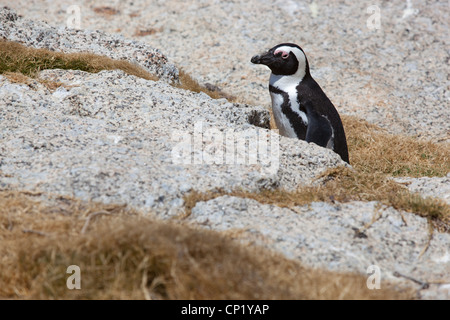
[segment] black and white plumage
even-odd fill
[[[275,121],[281,135],[300,139],[315,143],[320,146],[328,148],[339,154],[344,161],[349,163],[348,149],[344,129],[338,113],[334,106],[310,74],[308,61],[304,52],[298,45],[290,43],[284,43],[276,46],[264,53],[251,58],[251,62],[255,64],[264,64],[272,70],[269,83],[269,89],[272,101],[272,108]]]

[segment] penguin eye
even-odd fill
[[[281,57],[283,59],[287,59],[289,56],[289,52],[284,51],[280,50],[276,50],[274,53],[275,56],[277,57]]]

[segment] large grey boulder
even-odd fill
[[[226,232],[246,243],[251,243],[281,252],[290,258],[298,260],[311,267],[329,269],[340,272],[353,272],[364,274],[369,278],[375,270],[379,273],[381,287],[389,282],[404,285],[414,285],[419,291],[419,298],[429,298],[450,299],[450,287],[448,283],[450,267],[450,234],[434,232],[431,239],[426,219],[413,214],[398,211],[392,208],[383,206],[376,202],[352,202],[344,204],[332,204],[317,202],[289,209],[271,205],[262,204],[254,200],[227,196],[223,196],[209,201],[197,203],[188,219],[192,224]],[[425,283],[438,282],[430,284],[428,288],[419,285],[406,277]]]
[[[450,205],[450,172],[444,177],[427,177],[413,178],[407,177],[397,178],[393,179],[398,183],[399,183],[405,186],[412,192],[417,193],[425,197],[431,197],[438,198]]]
[[[126,37],[143,40],[162,50],[168,58],[203,83],[211,83],[238,97],[247,103],[269,106],[270,100],[267,88],[269,73],[267,69],[250,64],[251,56],[282,42],[294,42],[303,47],[309,59],[312,75],[322,87],[341,114],[350,114],[376,124],[395,134],[401,133],[437,142],[450,143],[450,117],[448,81],[448,48],[449,10],[447,1],[407,1],[403,0],[381,1],[322,1],[270,0],[224,1],[208,0],[181,2],[177,0],[152,1],[144,0],[123,1],[81,0],[76,2],[54,1],[50,7],[47,0],[17,0],[3,2],[28,18],[47,21],[56,26],[67,26],[69,6],[76,5],[80,8],[81,28],[121,34]],[[107,6],[114,9],[108,16],[97,9]]]
[[[267,129],[269,116],[265,108],[229,103],[225,99],[215,100],[202,93],[198,94],[173,87],[166,83],[150,81],[128,75],[121,71],[105,71],[95,74],[80,71],[46,70],[40,73],[39,78],[64,84],[53,92],[35,80],[32,89],[24,84],[11,83],[0,75],[0,148],[1,164],[0,186],[4,188],[36,190],[73,196],[85,200],[120,203],[155,212],[161,216],[179,214],[183,209],[183,195],[190,191],[238,190],[257,191],[274,187],[293,191],[300,185],[311,184],[316,176],[328,168],[346,164],[334,152],[303,141],[281,137],[276,133]]]
[[[78,30],[64,26],[56,27],[51,26],[45,22],[26,19],[17,15],[16,12],[5,7],[0,9],[0,38],[6,39],[20,43],[28,47],[31,47],[67,53],[82,53],[80,52],[92,53],[118,60],[125,60],[138,65],[144,69],[166,81],[171,82],[177,82],[179,73],[177,68],[172,64],[168,62],[167,57],[162,54],[159,50],[154,48],[143,42],[135,41],[127,39],[119,35],[112,35],[96,30]]]

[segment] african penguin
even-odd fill
[[[272,101],[272,108],[275,121],[281,135],[300,139],[315,143],[320,146],[328,148],[339,154],[344,161],[349,163],[348,149],[344,129],[338,113],[334,106],[311,75],[307,58],[304,52],[298,45],[290,43],[284,43],[276,46],[261,55],[256,55],[251,58],[251,62],[255,64],[264,64],[272,70],[269,83],[269,90]]]

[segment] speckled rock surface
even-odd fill
[[[230,103],[225,100],[213,100],[203,93],[199,94],[175,88],[161,81],[154,82],[127,75],[120,71],[103,71],[95,75],[80,71],[46,70],[40,73],[39,78],[64,83],[54,92],[36,81],[30,86],[11,83],[0,75],[0,188],[21,189],[63,194],[86,200],[121,203],[152,211],[162,216],[178,214],[183,210],[183,195],[192,190],[201,191],[242,189],[252,191],[277,187],[293,191],[300,185],[312,183],[314,178],[329,167],[344,165],[339,156],[330,150],[295,139],[290,139],[254,125],[267,126],[269,117],[267,109]],[[224,149],[222,157],[215,159],[217,148]]]
[[[59,52],[72,53],[87,52],[109,57],[113,59],[122,60],[126,60],[142,67],[151,73],[155,74],[163,80],[170,82],[174,82],[178,81],[178,70],[174,65],[169,63],[166,57],[158,50],[143,42],[130,40],[126,39],[119,35],[110,35],[100,31],[89,30],[91,31],[71,29],[64,26],[54,27],[40,21],[25,19],[19,16],[13,11],[3,7],[0,11],[0,37],[6,39],[18,42],[28,47],[43,48]]]
[[[424,139],[448,143],[450,138],[449,73],[448,37],[450,9],[446,1],[395,0],[386,2],[362,1],[334,1],[316,0],[312,1],[274,0],[227,1],[205,0],[182,2],[174,0],[154,1],[82,0],[75,3],[59,2],[49,4],[47,0],[17,1],[0,0],[0,4],[10,6],[26,17],[46,21],[58,27],[66,26],[70,17],[69,6],[78,4],[80,11],[80,25],[82,29],[100,30],[111,33],[120,33],[129,38],[139,39],[163,51],[169,60],[203,82],[218,86],[248,103],[269,106],[271,101],[267,90],[269,73],[267,69],[250,63],[251,55],[282,42],[294,42],[303,47],[309,59],[312,74],[341,113],[353,115],[379,125],[393,133],[403,133]],[[376,21],[379,12],[379,29]]]
[[[280,252],[307,265],[318,268],[325,268],[341,272],[355,272],[367,275],[369,266],[377,266],[380,270],[381,286],[385,280],[408,285],[416,285],[412,281],[396,276],[396,273],[424,282],[449,281],[450,259],[450,234],[435,232],[428,246],[429,232],[426,219],[406,212],[402,213],[391,208],[382,206],[374,202],[352,202],[344,204],[330,204],[319,202],[291,209],[262,204],[254,200],[225,196],[205,202],[199,202],[193,209],[189,220],[204,227],[223,231],[244,242],[256,244]],[[429,289],[419,291],[419,298],[450,299],[450,288],[444,284],[432,284]]]
[[[448,204],[450,204],[450,173],[445,177],[431,177],[412,178],[406,177],[400,178],[396,178],[395,181],[406,186],[411,192],[418,193],[425,197],[431,197],[438,198],[444,201]]]
[[[212,83],[244,101],[269,106],[267,87],[268,71],[249,63],[253,54],[282,41],[293,41],[302,45],[310,58],[313,74],[342,114],[352,114],[383,126],[393,133],[404,133],[448,144],[449,122],[446,38],[448,8],[439,3],[391,2],[381,5],[381,30],[367,30],[367,7],[373,3],[342,1],[338,3],[283,1],[199,1],[186,3],[163,1],[126,3],[121,1],[79,1],[82,28],[123,34],[140,42],[96,31],[66,30],[67,4],[43,1],[2,3],[13,7],[26,18],[48,21],[53,27],[0,12],[0,36],[34,46],[69,52],[88,51],[116,58],[125,58],[159,74],[168,82],[176,80],[178,72],[172,63],[185,69],[204,83]],[[165,218],[183,213],[183,196],[191,190],[242,189],[253,191],[275,187],[292,190],[303,184],[309,184],[325,169],[345,164],[331,151],[304,142],[277,136],[267,131],[268,111],[263,107],[231,103],[175,88],[164,82],[146,81],[114,70],[92,74],[76,71],[48,70],[40,73],[39,78],[65,84],[52,92],[37,80],[28,85],[13,83],[0,75],[0,188],[32,190],[103,202],[122,202]],[[394,271],[424,281],[449,280],[449,235],[435,232],[427,250],[428,227],[424,219],[370,203],[355,202],[343,205],[318,203],[292,209],[263,205],[253,200],[223,197],[197,204],[188,220],[190,224],[226,232],[239,239],[275,250],[310,265],[335,270],[365,273],[369,265],[379,265],[383,278],[415,286],[412,281],[394,276]],[[264,161],[264,155],[255,163],[250,163],[249,145],[232,144],[236,155],[245,155],[244,163],[205,163],[212,158],[198,158],[218,149],[214,137],[223,133],[236,139],[256,136],[279,144],[277,163]],[[447,178],[401,180],[413,191],[445,198]],[[420,298],[450,299],[448,283],[419,291]],[[195,148],[195,134],[202,132],[201,150]],[[378,218],[366,231],[356,233],[374,217]]]

